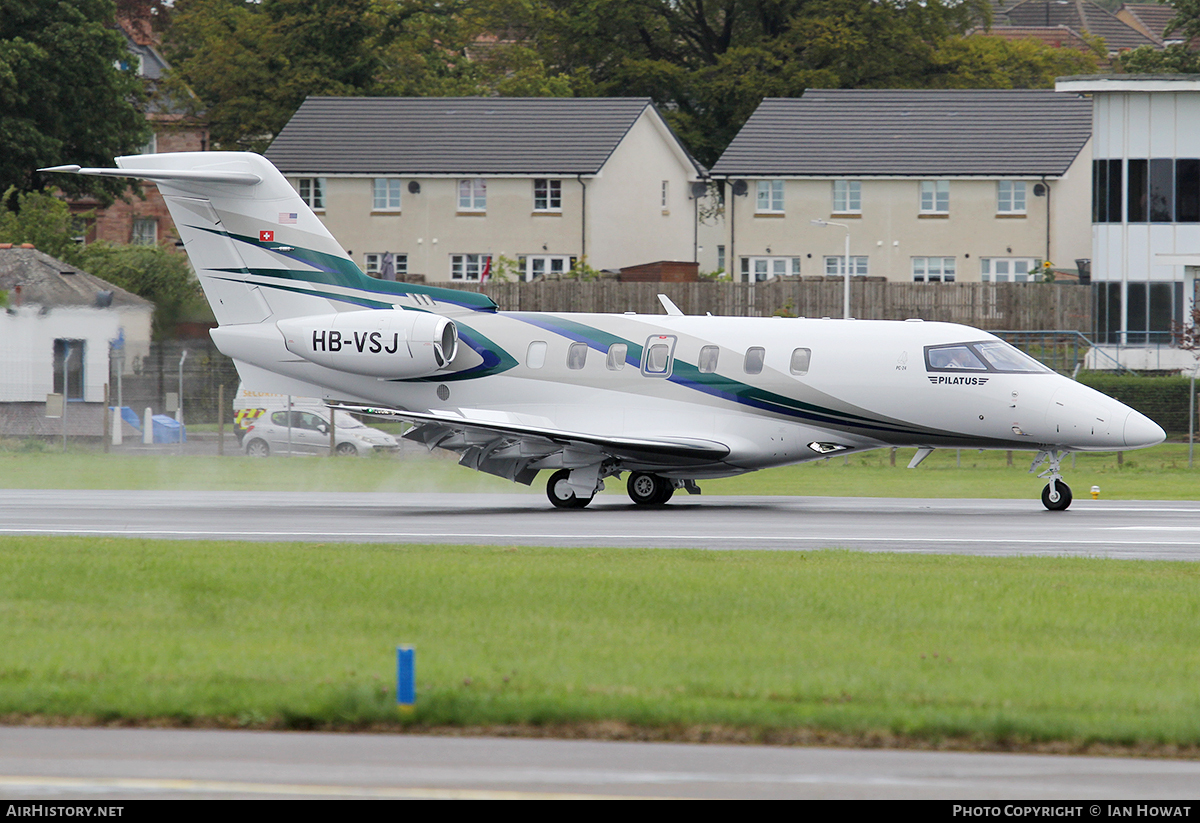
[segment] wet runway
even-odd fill
[[[838,547],[860,550],[989,555],[1093,556],[1131,559],[1200,560],[1200,502],[1113,501],[1077,499],[1067,512],[1048,512],[1035,500],[958,500],[873,498],[676,496],[668,506],[657,508],[635,507],[624,495],[605,494],[584,510],[556,510],[539,494],[445,494],[0,490],[0,534],[112,535],[175,539],[278,540],[526,545],[798,550]]]

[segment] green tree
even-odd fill
[[[463,29],[456,2],[393,0],[177,0],[164,44],[168,58],[173,64],[172,82],[179,98],[184,87],[195,95],[196,107],[203,110],[216,148],[262,151],[309,95],[416,95],[436,93],[469,94],[478,91],[474,70],[462,53]]]
[[[1158,50],[1150,46],[1144,46],[1118,55],[1117,60],[1118,65],[1123,72],[1131,74],[1173,74],[1182,73],[1187,74],[1200,73],[1200,53],[1191,51],[1188,45],[1182,43],[1169,45],[1164,49]]]
[[[11,187],[4,193],[3,202],[12,204],[12,209],[0,208],[0,242],[18,244],[30,243],[45,253],[74,265],[79,265],[81,247],[75,239],[79,232],[77,224],[66,203],[46,192],[18,192],[15,187]]]
[[[51,181],[36,169],[69,162],[84,165],[111,165],[114,156],[135,152],[149,137],[149,131],[138,105],[145,93],[134,70],[116,68],[129,57],[123,37],[115,28],[113,2],[105,0],[0,0],[0,190],[38,191]],[[78,176],[52,182],[73,195],[92,193],[109,202],[127,187],[125,181]]]
[[[97,242],[82,248],[77,265],[85,271],[153,302],[155,307],[152,325],[152,336],[158,339],[171,336],[178,321],[201,295],[200,288],[184,256],[158,246],[113,245],[105,242]]]

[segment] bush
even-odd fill
[[[1133,408],[1155,421],[1168,433],[1186,433],[1188,429],[1188,395],[1190,379],[1185,377],[1145,377],[1099,373],[1082,373],[1079,378],[1079,382],[1112,397]]]

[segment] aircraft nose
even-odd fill
[[[1123,435],[1125,445],[1132,448],[1141,448],[1155,445],[1165,440],[1165,432],[1159,425],[1144,415],[1136,411],[1131,411],[1125,421]]]

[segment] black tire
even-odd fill
[[[270,454],[270,448],[266,441],[259,438],[255,438],[246,443],[246,454],[251,457],[268,457]]]
[[[556,508],[571,509],[579,509],[587,506],[593,498],[581,498],[576,496],[574,491],[564,483],[569,478],[570,470],[562,469],[551,474],[547,486],[547,497]]]
[[[335,449],[335,455],[344,457],[347,456],[358,456],[358,451],[354,444],[348,442],[344,442],[337,445]]]
[[[638,505],[661,505],[666,503],[674,493],[674,487],[671,481],[654,474],[645,472],[632,472],[627,482],[627,492],[631,500]]]
[[[1062,511],[1067,509],[1070,505],[1073,499],[1072,492],[1068,485],[1061,481],[1055,481],[1054,486],[1058,493],[1058,500],[1054,501],[1051,500],[1051,485],[1047,483],[1042,492],[1042,501],[1044,506],[1051,511]]]

